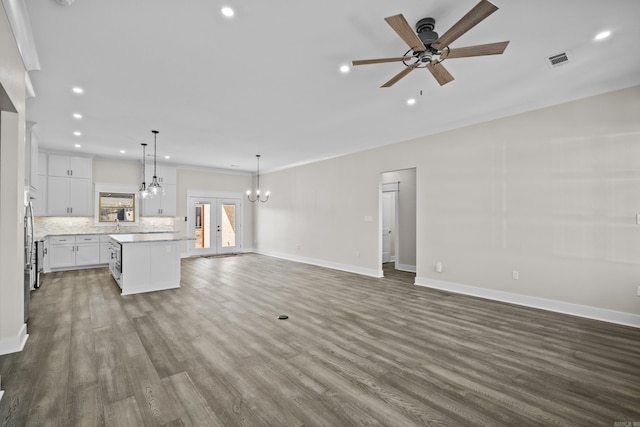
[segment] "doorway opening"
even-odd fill
[[[381,173],[382,192],[381,196],[381,257],[383,274],[385,278],[395,270],[412,273],[416,273],[416,168],[406,169]]]
[[[188,196],[188,210],[189,214],[187,219],[188,237],[194,239],[189,246],[189,252],[193,255],[220,255],[240,252],[242,247],[241,222],[241,216],[242,198],[225,198],[201,196]]]

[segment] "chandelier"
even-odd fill
[[[265,197],[264,201],[261,197],[260,192],[260,180],[259,169],[260,155],[256,155],[257,161],[257,186],[255,195],[252,200],[252,194],[251,190],[248,190],[247,193],[248,200],[253,203],[258,201],[264,203],[268,201],[270,193],[268,192],[265,193]]]

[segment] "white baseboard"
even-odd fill
[[[25,345],[28,338],[27,330],[27,326],[25,322],[22,326],[20,330],[16,336],[7,338],[0,340],[0,355],[3,355],[22,351]]]
[[[618,324],[640,328],[640,315],[594,307],[530,296],[494,290],[455,283],[435,280],[430,278],[416,277],[415,284],[421,286],[488,299],[560,313]]]
[[[383,273],[382,269],[377,270],[331,262],[329,261],[286,254],[275,252],[259,250],[254,250],[254,252],[259,254],[292,261],[308,264],[319,266],[332,269],[364,275],[379,278],[383,277]]]
[[[414,265],[408,265],[396,263],[395,265],[395,269],[398,270],[408,272],[416,273],[416,266]]]

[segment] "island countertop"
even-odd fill
[[[189,238],[179,233],[166,232],[166,233],[122,234],[110,234],[109,236],[115,241],[122,244],[135,243],[143,243],[160,242],[175,241],[194,240],[193,238]]]

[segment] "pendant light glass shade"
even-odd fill
[[[146,184],[146,175],[145,177],[146,171],[146,148],[147,144],[145,143],[140,143],[143,147],[142,168],[142,182],[138,190],[138,196],[143,199],[144,199],[148,198],[149,194]]]
[[[156,153],[156,143],[157,135],[160,131],[154,130],[150,131],[154,134],[154,172],[153,176],[152,181],[147,188],[150,196],[153,197],[158,195],[163,196],[164,194],[164,188],[159,184],[157,176],[156,163],[157,156]]]
[[[251,190],[248,190],[247,193],[248,200],[253,203],[258,201],[264,203],[268,201],[269,199],[270,193],[266,191],[264,201],[261,197],[260,190],[260,182],[259,167],[260,155],[256,155],[257,161],[257,182],[256,193],[254,197],[252,199]]]

